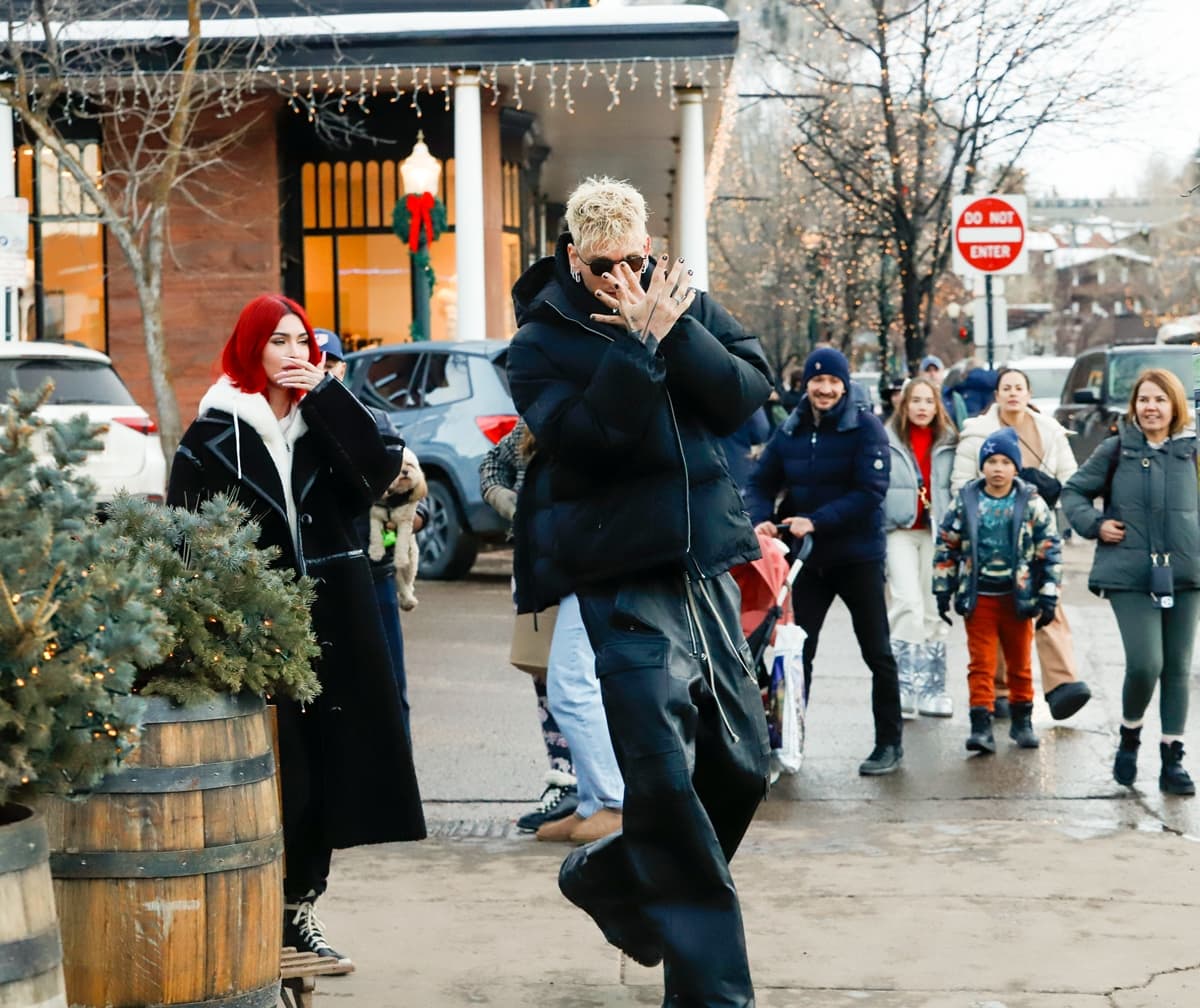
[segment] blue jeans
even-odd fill
[[[375,589],[377,601],[385,632],[385,636],[391,661],[392,671],[399,693],[404,727],[411,744],[410,711],[407,690],[403,638],[399,617],[398,600],[394,575],[390,571],[386,577],[373,571]]]
[[[611,742],[599,685],[595,672],[595,657],[581,616],[578,598],[572,593],[560,601],[550,649],[547,686],[550,709],[570,750],[576,776],[579,801],[577,813],[582,819],[591,816],[603,807],[622,809],[624,785]]]

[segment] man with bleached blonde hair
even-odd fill
[[[664,962],[665,1005],[752,1008],[754,1001],[740,908],[728,865],[767,788],[769,748],[759,688],[740,626],[739,593],[727,570],[761,555],[719,443],[764,404],[771,389],[770,371],[759,343],[714,301],[694,288],[684,260],[662,254],[651,260],[644,198],[628,182],[590,177],[572,193],[555,254],[530,267],[513,288],[518,330],[508,356],[512,397],[540,446],[531,463],[516,511],[514,566],[518,609],[536,612],[573,590],[593,650],[613,746],[625,780],[624,829],[572,852],[561,867],[559,885],[565,896],[592,916],[608,940],[646,966]]]

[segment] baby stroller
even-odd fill
[[[788,565],[786,546],[776,538],[759,535],[762,558],[734,568],[732,573],[742,592],[742,627],[750,649],[763,699],[771,748],[771,783],[782,773],[798,773],[803,759],[807,694],[804,678],[802,652],[806,633],[793,623],[789,596],[793,582],[811,551],[811,538],[801,540],[796,560]]]

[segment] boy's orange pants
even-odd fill
[[[1033,619],[1017,615],[1013,593],[1002,595],[978,595],[973,613],[965,620],[968,649],[968,679],[970,706],[992,709],[995,699],[994,679],[998,654],[1003,653],[1007,669],[1010,702],[1030,703],[1034,698],[1031,661],[1033,633]]]

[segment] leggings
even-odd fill
[[[1156,684],[1161,682],[1160,713],[1163,734],[1168,736],[1181,735],[1186,728],[1190,668],[1198,616],[1200,612],[1200,590],[1190,589],[1174,593],[1174,607],[1167,609],[1155,608],[1148,593],[1130,591],[1112,592],[1109,600],[1118,625],[1125,653],[1126,665],[1122,696],[1122,717],[1129,725],[1139,725],[1152,698]]]

